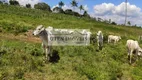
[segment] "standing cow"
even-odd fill
[[[97,34],[97,41],[99,49],[102,50],[103,44],[103,36],[102,31],[98,31]]]
[[[108,43],[112,42],[113,40],[115,44],[117,42],[122,38],[119,36],[109,35],[108,38]]]
[[[48,61],[50,60],[51,46],[50,40],[49,37],[52,33],[51,34],[52,27],[46,28],[46,29],[42,26],[44,25],[41,25],[37,26],[37,28],[33,31],[33,35],[38,36],[39,36],[42,41],[42,46],[45,52],[45,61],[49,60]],[[50,42],[50,46],[49,44]]]
[[[136,55],[139,56],[142,54],[142,50],[139,46],[138,41],[131,40],[127,40],[126,46],[128,51],[128,55],[129,63],[131,64],[132,61],[131,61],[133,53],[135,52]]]

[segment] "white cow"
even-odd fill
[[[33,32],[33,35],[38,36],[39,36],[42,41],[42,46],[45,52],[45,60],[48,60],[49,61],[51,49],[51,45],[49,45],[50,41],[49,37],[47,36],[52,33],[50,32],[52,28],[50,27],[49,27],[45,29],[43,26],[44,25],[40,25],[38,26],[37,27]]]
[[[108,38],[108,43],[112,42],[113,40],[115,44],[117,42],[122,38],[119,36],[109,35]]]
[[[136,55],[139,56],[142,54],[142,50],[139,46],[138,41],[131,40],[127,40],[126,46],[128,51],[128,59],[130,59],[129,62],[131,65],[132,54],[135,52]]]
[[[99,49],[102,49],[103,45],[103,36],[102,31],[98,31],[97,34],[97,41]]]

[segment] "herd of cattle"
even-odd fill
[[[46,28],[45,29],[43,25],[40,25],[38,26],[37,27],[33,32],[33,35],[38,36],[39,36],[39,37],[42,41],[42,46],[44,50],[45,54],[45,57],[46,61],[49,61],[52,47],[53,46],[49,45],[50,40],[48,35],[52,34],[52,30],[59,31],[58,29],[52,29],[54,28],[50,26]],[[137,56],[138,57],[142,55],[142,50],[139,45],[138,42],[138,41],[131,40],[127,40],[126,45],[128,52],[128,57],[130,65],[132,62],[132,55],[135,53]],[[102,31],[98,31],[97,33],[96,40],[97,38],[97,43],[100,50],[103,48],[103,40],[104,42],[103,38],[104,39]],[[108,43],[112,42],[117,43],[121,38],[120,36],[110,35],[108,35]],[[88,38],[89,37],[90,37],[92,33],[89,31],[82,30],[84,31],[80,32],[82,34],[86,34]],[[74,32],[75,31],[71,30],[70,31],[66,29],[63,30],[59,32],[63,33],[65,32],[69,33],[69,34]]]

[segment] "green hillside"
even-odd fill
[[[62,14],[57,14],[45,11],[38,10],[19,7],[7,5],[0,5],[0,80],[15,80],[19,79],[26,80],[142,80],[142,60],[135,62],[134,61],[132,65],[128,65],[127,52],[125,44],[127,39],[133,39],[138,40],[138,36],[142,34],[142,28],[133,27],[121,26],[113,25],[102,22],[95,21],[95,20],[83,17],[84,18],[79,18],[74,16]],[[43,61],[44,56],[41,45],[41,41],[37,38],[33,37],[29,37],[27,34],[28,30],[32,30],[36,28],[36,26],[41,24],[48,27],[51,26],[55,28],[59,28],[80,29],[89,29],[95,35],[98,30],[102,31],[106,40],[108,34],[120,35],[123,38],[116,44],[109,44],[106,42],[104,42],[104,47],[102,51],[97,51],[97,43],[93,43],[89,46],[56,46],[52,47],[59,52],[60,59],[58,63],[49,63],[45,64]],[[136,56],[132,57],[135,61]],[[139,41],[141,47],[142,46],[141,41]]]

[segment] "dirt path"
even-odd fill
[[[41,40],[39,38],[32,35],[32,31],[30,29],[29,32],[25,32],[27,33],[20,34],[16,36],[14,34],[6,33],[0,33],[0,39],[5,39],[18,40],[26,42],[39,43],[41,43]]]

